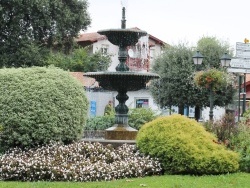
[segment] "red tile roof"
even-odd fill
[[[92,33],[84,33],[79,36],[76,40],[76,42],[80,42],[89,41],[93,43],[94,42],[99,41],[97,40],[102,40],[106,39],[106,36],[105,35],[101,35],[98,33],[94,32]]]
[[[94,78],[90,78],[90,77],[83,76],[84,73],[82,72],[70,72],[71,75],[81,82],[83,86],[88,87],[98,87],[98,83],[96,82]]]
[[[100,35],[100,34],[96,32],[91,32],[93,33],[84,33],[79,36],[76,40],[76,42],[84,42],[88,41],[92,43],[97,42],[99,40],[103,40],[108,38],[104,35]],[[149,38],[159,44],[163,45],[167,44],[165,42],[157,38],[152,35],[149,34]],[[132,28],[131,29],[135,30],[140,30],[138,31],[142,30],[136,27]],[[149,45],[150,46],[154,46],[154,44],[150,42]]]
[[[154,41],[158,44],[164,45],[167,44],[163,41],[157,38],[150,34],[149,35],[149,39],[150,39]],[[130,29],[139,30],[140,32],[141,29],[137,27],[132,28]],[[149,43],[149,46],[154,46],[154,44],[153,43]]]

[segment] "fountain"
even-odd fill
[[[113,91],[119,92],[116,98],[120,103],[115,107],[116,116],[115,114],[115,125],[107,129],[106,128],[105,140],[135,140],[137,134],[137,130],[133,128],[128,125],[128,112],[129,110],[125,103],[128,99],[127,91],[136,91],[145,88],[147,82],[153,79],[159,78],[159,75],[154,73],[145,73],[135,72],[129,71],[129,67],[125,63],[128,55],[127,46],[135,45],[140,37],[147,35],[147,32],[130,29],[126,29],[125,11],[125,7],[123,7],[122,12],[121,29],[110,29],[98,31],[98,34],[105,35],[110,42],[115,45],[119,46],[119,50],[118,55],[119,63],[116,68],[116,72],[110,72],[106,71],[102,72],[89,72],[84,74],[84,76],[95,78],[103,89]]]

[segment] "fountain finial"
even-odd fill
[[[123,7],[122,10],[122,14],[121,27],[122,29],[126,29],[126,25],[125,12],[125,7]]]

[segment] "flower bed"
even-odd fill
[[[23,151],[19,149],[14,149],[1,156],[0,161],[0,179],[4,180],[35,181],[41,180],[52,181],[93,181],[110,180],[131,177],[142,177],[148,175],[157,175],[161,173],[162,169],[158,160],[140,154],[134,145],[123,145],[115,149],[111,145],[105,146],[99,143],[92,144],[83,142],[78,142],[68,145],[54,144],[49,146]]]

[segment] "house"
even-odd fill
[[[250,74],[246,74],[246,100],[249,101],[250,99]]]
[[[149,34],[148,35],[139,39],[138,43],[134,46],[128,46],[127,49],[128,53],[128,57],[126,62],[129,67],[131,71],[150,72],[154,63],[155,58],[160,55],[164,46],[168,45],[161,40]],[[95,33],[84,33],[79,36],[76,40],[78,44],[84,47],[88,46],[90,50],[90,53],[95,53],[96,51],[100,51],[104,54],[112,54],[112,63],[108,70],[109,71],[114,71],[119,62],[118,57],[118,52],[119,48],[108,41],[107,37],[94,32]],[[149,107],[166,115],[170,114],[169,109],[160,109],[154,101],[150,93],[147,88],[145,88],[138,91],[130,91],[126,94],[130,97],[126,102],[126,105],[130,108],[134,108],[143,107],[147,108]],[[113,101],[113,106],[117,106],[118,102],[115,98],[118,92],[110,92],[106,91],[98,92],[98,89],[95,90],[93,85],[87,85],[87,93],[89,100],[96,107],[96,111],[91,113],[94,116],[103,115],[105,106],[110,100]],[[218,107],[214,107],[214,118],[219,119],[225,113],[225,109]],[[209,119],[209,108],[204,108],[202,111],[201,118],[205,121]],[[193,118],[191,111],[194,109],[189,107],[189,111],[183,113]],[[174,113],[178,113],[178,107],[172,107],[172,110],[175,109]],[[249,95],[250,97],[250,76],[249,79]],[[136,30],[141,30],[138,28],[132,28]]]
[[[245,105],[245,110],[249,109],[250,93],[250,74],[245,74],[245,79],[246,83],[244,85],[244,76],[242,76],[242,81],[243,83],[241,85],[241,90],[239,90],[240,94],[240,108],[238,103],[237,106],[237,107],[240,112],[241,115],[243,111],[244,99],[244,94],[243,96],[244,90],[244,86],[247,88],[245,88],[246,90],[245,91],[246,95],[245,100],[246,98]]]
[[[128,57],[126,63],[129,67],[131,71],[150,72],[154,63],[154,59],[161,54],[163,46],[168,45],[161,40],[149,34],[147,36],[141,37],[136,45],[127,47],[128,53]],[[119,47],[114,45],[108,41],[107,37],[94,32],[95,33],[84,33],[79,36],[76,40],[77,43],[83,47],[89,46],[90,53],[94,53],[100,51],[104,54],[110,54],[112,62],[110,68],[109,66],[108,71],[116,71],[115,69],[119,62],[118,57],[118,53]],[[129,99],[126,101],[126,105],[130,108],[144,107],[147,108],[149,107],[155,110],[159,110],[158,106],[155,103],[147,88],[145,88],[139,91],[128,92]],[[100,99],[100,95],[105,95],[105,99],[101,102],[105,101],[107,103],[111,98],[115,107],[119,103],[115,98],[117,92],[111,92],[105,91],[98,94],[92,90],[87,92],[89,97],[90,101],[98,101],[98,96]],[[101,104],[100,105],[96,102],[97,108],[102,110],[105,105]],[[103,112],[99,112],[94,115],[103,115]],[[131,29],[140,30],[140,29],[135,27]]]
[[[161,40],[149,34],[147,36],[143,37],[140,38],[136,46],[129,46],[128,48],[128,52],[129,56],[127,60],[127,64],[129,67],[131,71],[145,71],[149,72],[153,65],[154,60],[157,56],[161,54],[163,46],[168,45],[169,44],[167,44]],[[107,37],[103,35],[101,35],[95,32],[91,33],[84,33],[79,36],[76,40],[77,43],[83,47],[89,46],[90,48],[90,53],[94,53],[98,51],[100,51],[104,54],[108,54],[112,55],[112,63],[111,65],[108,69],[108,71],[115,71],[115,67],[117,66],[119,62],[118,57],[118,52],[119,48],[108,41]],[[134,30],[140,30],[139,28],[135,27]]]
[[[86,91],[86,95],[90,103],[90,108],[88,114],[91,117],[104,115],[104,110],[109,101],[113,101],[115,97],[113,92],[106,91],[104,92],[98,92],[100,91],[99,87],[98,82],[95,81],[95,79],[88,77],[82,76],[85,74],[82,72],[69,72],[69,74],[76,78],[83,86]]]

